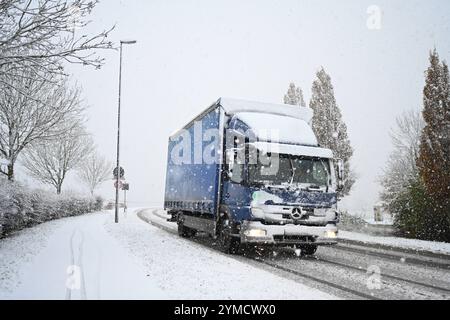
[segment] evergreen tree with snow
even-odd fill
[[[423,93],[423,107],[422,115],[413,113],[405,114],[397,120],[398,129],[393,132],[394,151],[390,157],[382,181],[383,190],[381,196],[386,208],[394,214],[394,225],[399,235],[418,239],[450,242],[450,183],[449,150],[450,112],[449,75],[448,68],[445,62],[441,63],[435,49],[430,54],[430,65],[426,73],[426,82]]]
[[[316,135],[321,146],[332,150],[335,158],[343,160],[344,164],[344,187],[339,193],[339,198],[349,194],[352,187],[355,181],[354,175],[350,168],[350,160],[353,154],[353,149],[350,144],[350,141],[348,137],[346,124],[343,122],[341,113],[334,96],[334,91],[330,76],[325,71],[323,67],[316,73],[316,79],[313,83],[312,90],[312,95],[310,105],[314,112],[312,123],[312,127]]]
[[[297,105],[302,107],[306,107],[306,104],[304,100],[303,93],[302,89],[300,87],[296,87],[295,83],[290,83],[288,90],[285,96],[284,97],[284,103],[286,104],[293,105]]]
[[[395,197],[389,201],[389,210],[394,213],[394,226],[398,236],[416,239],[429,240],[439,240],[440,238],[430,226],[434,225],[433,219],[430,215],[430,206],[432,205],[432,201],[426,191],[421,178],[418,176],[409,181],[409,185],[395,190]]]
[[[450,232],[449,228],[450,224],[450,81],[448,65],[444,62],[441,63],[436,48],[430,54],[430,65],[426,73],[426,82],[423,93],[423,117],[425,121],[425,127],[422,133],[419,157],[417,161],[420,175],[426,191],[428,195],[432,200],[432,204],[427,213],[430,220],[430,232],[436,233],[436,238],[450,241]]]

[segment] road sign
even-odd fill
[[[129,191],[129,183],[123,183],[122,186],[122,190],[125,191]]]
[[[120,179],[124,178],[125,172],[122,166],[119,171],[117,167],[113,170],[114,179],[115,177],[117,180],[118,174]],[[120,170],[120,175],[119,173]]]
[[[114,183],[114,186],[117,190],[117,188],[122,189],[123,185],[123,183],[120,179],[118,185],[116,180]]]

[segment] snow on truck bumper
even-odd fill
[[[286,225],[266,225],[260,222],[248,221],[241,226],[241,243],[278,244],[298,244],[311,243],[310,237],[314,237],[314,244],[321,245],[327,245],[336,244],[337,242],[338,229],[335,225],[330,224],[323,226]]]

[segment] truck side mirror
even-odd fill
[[[223,173],[225,178],[226,177],[228,178],[231,176],[233,169],[235,161],[235,153],[233,149],[229,149],[231,150],[226,150],[225,157],[225,164],[224,169],[225,169]]]
[[[223,173],[223,176],[224,180],[227,180],[237,184],[242,184],[244,181],[244,165],[241,165],[238,160],[238,149],[234,148],[226,151],[226,160],[225,169]]]
[[[337,188],[338,190],[342,190],[344,186],[344,164],[343,160],[339,159],[337,161]]]

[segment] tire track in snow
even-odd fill
[[[69,277],[66,286],[66,300],[72,300],[72,294],[74,290],[80,290],[80,296],[82,300],[86,300],[87,298],[85,280],[83,264],[84,233],[80,229],[76,228],[73,232],[70,238],[70,265],[68,269],[68,273]],[[79,254],[75,255],[75,240],[77,235],[81,236],[80,237],[78,245],[78,253]]]
[[[411,250],[407,251],[397,250],[396,248],[388,247],[389,249],[380,249],[379,247],[367,246],[360,244],[355,245],[348,242],[342,242],[335,246],[334,249],[339,250],[355,253],[366,254],[380,258],[389,259],[395,261],[397,261],[402,258],[409,263],[422,266],[429,267],[439,268],[445,270],[450,270],[450,261],[449,257],[441,254],[436,254],[428,253],[424,256],[420,251],[413,254]],[[392,252],[386,252],[386,250],[390,250]]]
[[[450,288],[445,288],[441,286],[432,284],[429,284],[405,278],[394,275],[383,273],[383,277],[391,279],[397,281],[406,282],[415,285],[421,286],[429,289],[442,291],[447,293],[447,296],[450,292]],[[365,269],[352,265],[327,259],[322,258],[318,258],[318,261],[334,265],[345,268],[348,268],[359,272],[366,273],[368,272]]]

